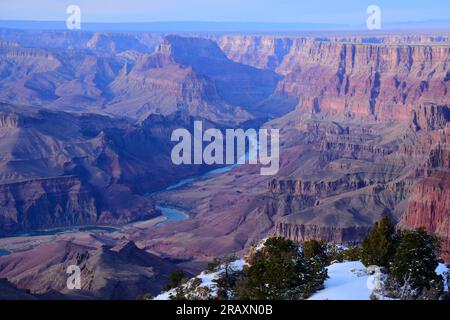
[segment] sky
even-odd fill
[[[393,23],[415,21],[442,20],[450,20],[450,0],[0,0],[0,20],[38,20],[63,21],[67,18],[66,9],[70,4],[77,4],[81,9],[82,18],[84,22],[105,22],[112,23],[135,22],[190,21],[247,22],[298,23],[317,23],[355,25],[364,24],[368,16],[366,10],[369,5],[377,5],[381,8],[382,18],[385,23]]]

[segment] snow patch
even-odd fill
[[[369,274],[365,271],[366,269],[360,261],[355,261],[353,262],[335,263],[328,267],[327,266],[329,278],[325,281],[324,288],[313,295],[309,300],[370,300],[370,297],[373,290],[368,287]]]
[[[198,279],[201,281],[199,287],[200,288],[208,288],[211,290],[210,294],[214,297],[217,293],[217,288],[215,282],[225,270],[225,266],[221,265],[216,272],[209,273],[204,271],[199,275],[189,280],[187,284],[183,285],[184,289],[196,279]],[[239,259],[229,264],[229,269],[236,271],[241,271],[247,263],[243,259]],[[170,300],[171,296],[176,295],[176,289],[172,289],[172,290],[162,293],[154,298],[154,300]]]
[[[360,261],[336,263],[328,267],[327,266],[329,278],[325,281],[324,288],[313,295],[309,300],[370,300],[374,285],[373,284],[373,280],[366,268]],[[442,275],[450,269],[444,264],[440,264],[436,270],[437,275]],[[380,298],[386,299],[387,298],[377,296]]]

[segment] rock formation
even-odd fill
[[[133,300],[145,294],[155,295],[161,292],[169,279],[169,274],[176,270],[174,265],[158,257],[138,248],[134,243],[125,241],[113,247],[104,247],[96,249],[79,245],[64,241],[59,241],[51,243],[44,244],[26,252],[13,254],[9,256],[0,258],[0,277],[5,277],[20,288],[26,288],[36,295],[42,295],[54,291],[81,298],[113,299]],[[76,265],[81,269],[81,290],[71,290],[67,288],[67,266]]]

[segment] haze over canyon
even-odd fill
[[[450,261],[450,34],[327,35],[184,34],[180,35],[157,33],[23,30],[0,28],[0,248],[8,252],[0,261],[0,287],[19,297],[133,299],[144,293],[159,294],[176,267],[194,275],[214,258],[241,254],[252,244],[271,235],[278,235],[299,242],[315,239],[346,245],[360,243],[375,222],[388,215],[403,229],[422,227],[442,238],[442,259]],[[280,129],[280,168],[275,176],[260,175],[260,165],[209,166],[205,165],[176,165],[171,162],[172,132],[180,128],[191,130],[199,120],[205,128]],[[82,265],[82,277],[88,280],[77,293],[68,292],[65,287],[64,270],[71,264]],[[184,217],[173,218],[174,211],[185,213]]]

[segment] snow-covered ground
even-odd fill
[[[325,281],[325,288],[312,296],[309,300],[370,300],[370,296],[373,290],[368,285],[369,275],[365,271],[364,265],[358,261],[352,262],[336,263],[328,267],[328,274],[329,278]]]
[[[359,261],[347,262],[333,264],[327,268],[329,277],[324,284],[325,288],[314,294],[309,300],[369,300],[374,286],[373,281],[373,277],[368,274],[363,264]],[[444,264],[440,264],[435,272],[439,275],[442,275],[448,269]]]
[[[193,279],[200,279],[201,283],[199,287],[209,288],[212,296],[216,295],[216,291],[217,289],[214,280],[218,279],[220,275],[224,270],[223,265],[218,271],[211,273],[203,272]],[[154,300],[170,300],[170,297],[176,294],[176,290],[172,288],[172,290],[162,293],[154,298]],[[245,262],[242,258],[231,263],[229,267],[233,270],[238,271],[242,270],[244,268]],[[189,282],[193,281],[191,279]]]
[[[375,278],[369,274],[363,264],[359,261],[335,263],[327,267],[329,278],[325,281],[324,288],[313,295],[309,300],[370,300],[371,295],[375,286],[374,282]],[[223,267],[216,272],[212,273],[202,272],[197,278],[201,280],[200,287],[208,287],[211,291],[211,295],[215,296],[216,287],[214,281],[223,271]],[[156,296],[155,300],[169,300],[171,295],[175,295],[175,289]],[[236,270],[242,270],[245,264],[244,260],[240,259],[232,263],[230,267]],[[440,264],[435,272],[440,276],[449,269],[444,264]]]

